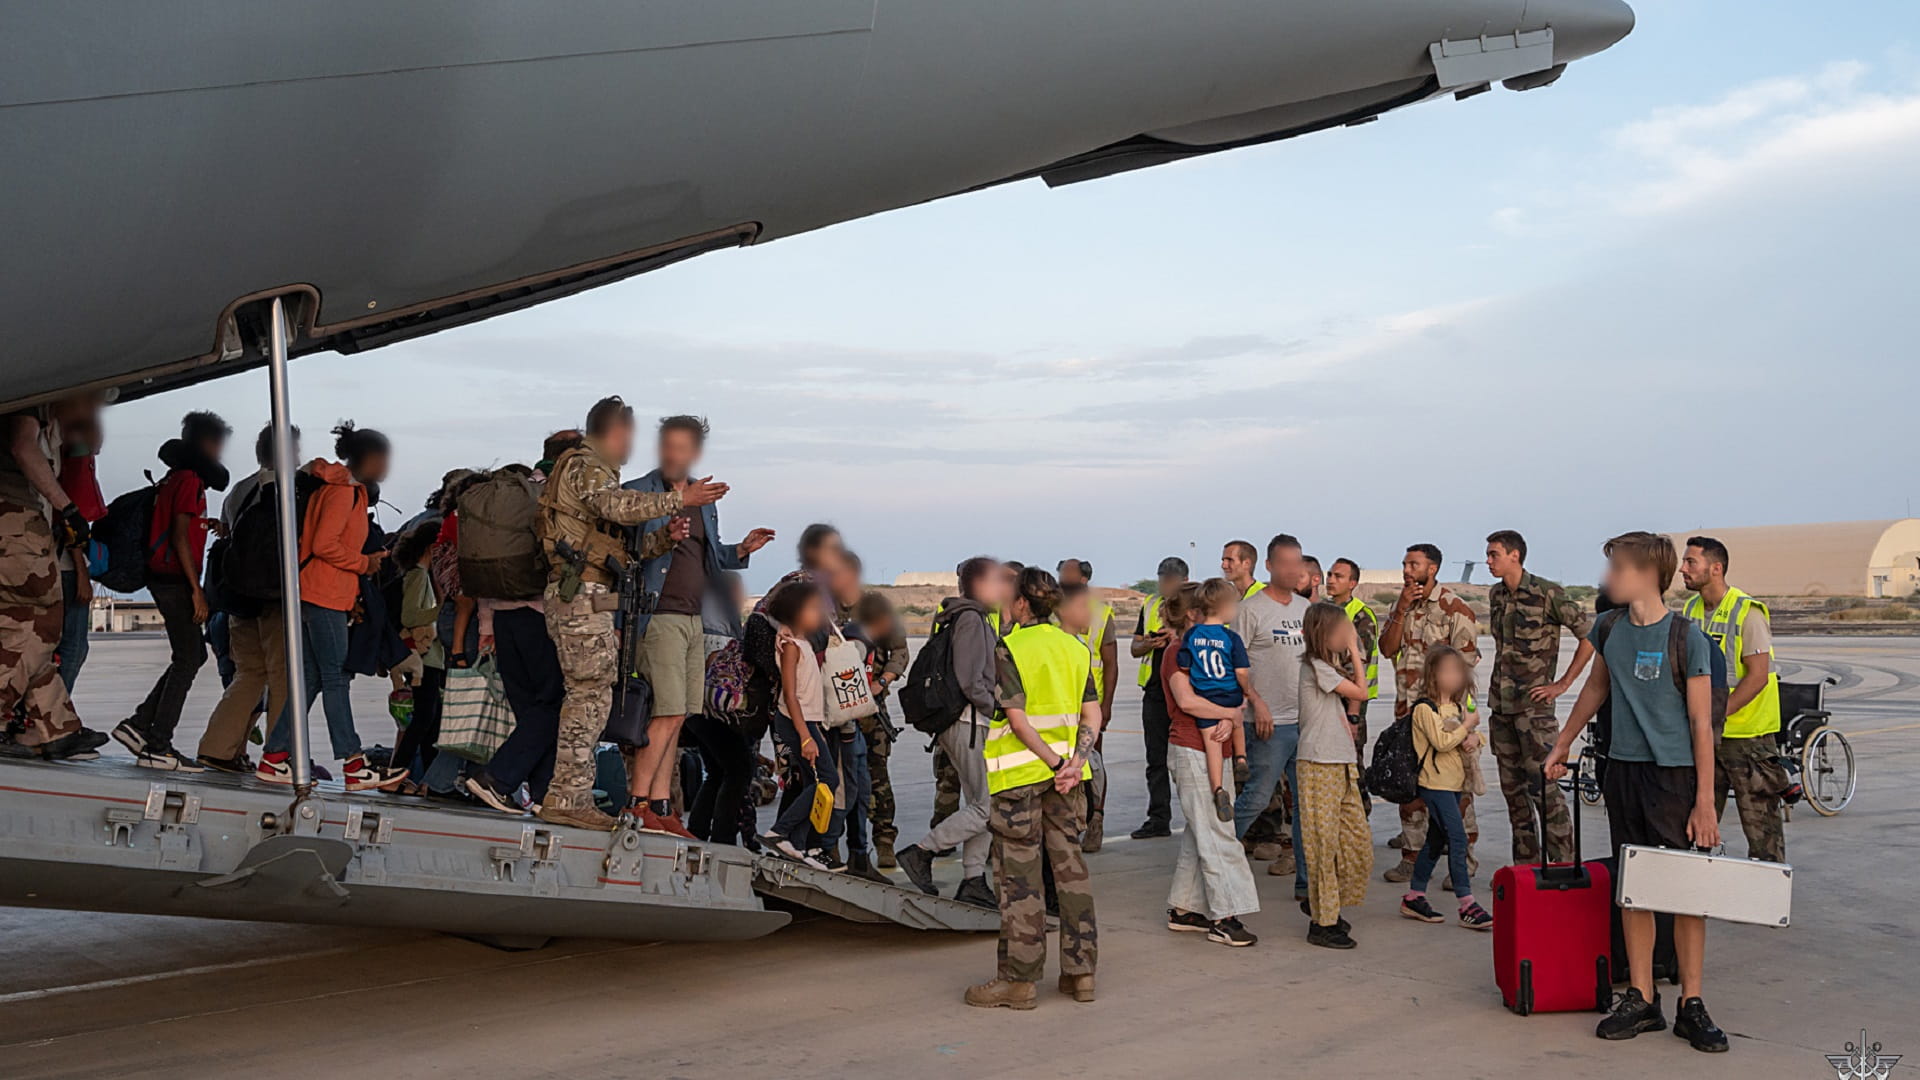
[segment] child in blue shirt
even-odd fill
[[[1229,625],[1236,615],[1240,596],[1227,580],[1216,578],[1202,584],[1200,596],[1202,619],[1186,632],[1176,661],[1186,674],[1194,692],[1211,703],[1232,709],[1244,706],[1250,690],[1250,665],[1244,639]],[[1233,797],[1224,789],[1224,756],[1222,744],[1210,738],[1202,738],[1210,784],[1219,820],[1233,821]],[[1237,763],[1246,757],[1244,727],[1237,724],[1234,735],[1234,757]],[[1194,718],[1195,726],[1205,731],[1221,721],[1214,719]]]

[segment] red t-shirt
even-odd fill
[[[96,457],[91,455],[65,457],[62,463],[59,482],[63,490],[78,509],[84,519],[90,522],[98,522],[106,515],[106,503],[96,477]]]
[[[1175,643],[1163,648],[1160,661],[1160,669],[1166,706],[1170,719],[1169,744],[1197,751],[1204,751],[1201,733],[1193,718],[1180,709],[1171,688],[1170,681],[1172,673],[1177,670],[1184,672],[1184,668],[1178,668],[1178,656],[1179,644]]]
[[[207,506],[204,483],[193,470],[176,469],[169,472],[159,485],[148,541],[150,552],[148,567],[150,572],[171,577],[199,577],[203,564],[208,530],[204,520]],[[170,531],[176,514],[187,514],[195,519],[189,529],[188,544],[193,566],[184,569],[179,565]]]

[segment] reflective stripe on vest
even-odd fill
[[[1376,630],[1371,643],[1365,670],[1369,700],[1377,699],[1379,693],[1378,662],[1380,657],[1376,619]],[[1371,619],[1373,615],[1365,602],[1354,596],[1345,604],[1345,612],[1350,620],[1357,624],[1363,612]]]
[[[1732,685],[1737,686],[1745,675],[1743,631],[1745,618],[1753,607],[1770,617],[1769,609],[1764,603],[1730,586],[1710,618],[1705,617],[1704,598],[1697,594],[1689,599],[1684,609],[1684,616],[1694,622],[1725,655]],[[1781,722],[1777,672],[1770,670],[1766,686],[1746,706],[1728,715],[1724,731],[1726,738],[1749,738],[1773,734],[1780,730]],[[1767,655],[1774,656],[1770,647]]]
[[[1147,600],[1143,612],[1144,620],[1143,624],[1146,634],[1157,633],[1162,627],[1161,610],[1164,598],[1157,594]],[[1148,686],[1151,676],[1151,664],[1149,658],[1141,661],[1137,677],[1138,686],[1143,689]]]
[[[1114,610],[1111,604],[1101,601],[1093,610],[1088,634],[1084,636],[1075,635],[1087,649],[1090,655],[1092,675],[1097,693],[1104,701],[1104,663],[1100,646],[1114,617]]]
[[[1092,668],[1085,642],[1048,623],[1014,628],[1004,639],[1020,676],[1026,703],[1025,715],[1038,736],[1060,757],[1072,756],[1086,687]],[[1005,715],[995,716],[983,748],[990,794],[1051,780],[1054,775],[1043,760],[1018,739]],[[1083,765],[1082,779],[1092,779],[1091,765]]]

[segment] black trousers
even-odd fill
[[[137,708],[132,718],[133,726],[140,729],[153,749],[169,748],[187,696],[207,655],[201,625],[194,621],[192,588],[185,578],[156,578],[149,582],[148,588],[164,624],[170,648],[169,663],[147,697]]]
[[[413,712],[409,724],[401,733],[391,759],[392,767],[409,769],[413,781],[422,782],[437,753],[435,746],[440,730],[442,694],[445,683],[445,672],[443,668],[425,667],[418,684],[414,687]]]
[[[1146,822],[1164,827],[1170,827],[1172,796],[1168,759],[1171,718],[1164,697],[1156,694],[1143,694],[1142,703],[1143,732],[1146,757],[1146,778],[1149,800]]]
[[[484,769],[497,790],[511,792],[525,782],[534,801],[542,802],[553,773],[561,708],[565,687],[557,654],[542,612],[528,607],[495,611],[493,617],[496,663],[504,692],[515,718],[515,728]]]
[[[689,715],[682,730],[694,743],[704,767],[704,778],[689,807],[688,828],[697,836],[716,843],[735,844],[739,840],[740,807],[745,803],[756,764],[754,750],[738,727],[728,721],[701,715]]]

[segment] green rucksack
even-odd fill
[[[542,486],[521,470],[509,468],[496,471],[461,494],[458,501],[458,562],[462,593],[472,598],[516,601],[535,599],[543,594],[548,576],[548,564],[536,530]]]

